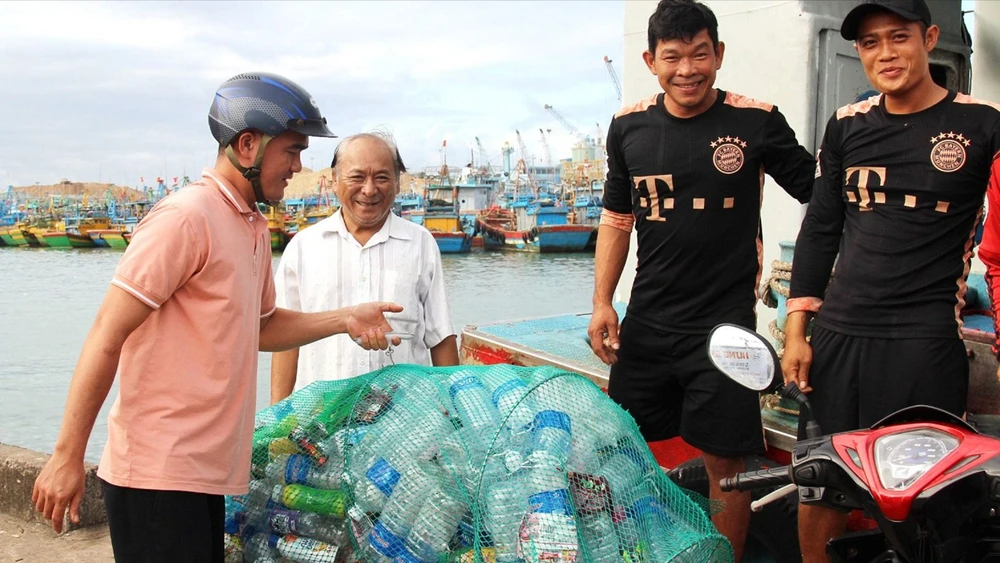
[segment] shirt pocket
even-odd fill
[[[420,277],[412,273],[395,270],[384,270],[380,300],[392,302],[404,307],[401,313],[387,313],[386,317],[395,332],[403,332],[413,335],[415,339],[423,339],[421,321],[423,314],[420,298]]]

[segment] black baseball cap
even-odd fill
[[[860,0],[856,6],[850,11],[844,19],[841,28],[841,34],[843,38],[849,41],[857,40],[857,30],[862,19],[869,14],[878,11],[888,11],[896,14],[909,21],[920,21],[929,27],[931,23],[931,17],[929,8],[924,0]]]

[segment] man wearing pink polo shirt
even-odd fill
[[[274,74],[240,74],[220,85],[209,113],[209,126],[220,147],[215,168],[205,170],[201,180],[159,202],[137,228],[86,340],[75,371],[55,451],[35,482],[33,497],[36,507],[60,533],[67,507],[72,521],[77,521],[84,488],[83,454],[97,415],[118,372],[120,393],[108,417],[108,439],[99,467],[115,558],[119,562],[223,562],[224,495],[246,493],[250,466],[258,351],[285,351],[337,333],[348,333],[368,349],[389,347],[384,333],[391,329],[382,313],[402,311],[393,303],[369,303],[328,312],[307,314],[276,308],[267,221],[255,204],[280,200],[290,177],[301,169],[300,153],[308,147],[308,136],[333,137],[313,98],[295,83]]]

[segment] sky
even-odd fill
[[[391,131],[411,172],[441,165],[441,141],[448,140],[447,160],[451,168],[467,163],[478,135],[493,166],[501,164],[500,149],[506,140],[516,147],[515,130],[520,129],[529,153],[539,165],[544,159],[539,128],[546,129],[553,159],[569,157],[574,136],[543,108],[549,103],[584,134],[597,136],[599,123],[604,130],[620,103],[602,57],[610,56],[620,77],[624,7],[621,1],[582,0],[481,2],[468,0],[430,2],[369,0],[361,2],[0,2],[0,70],[0,186],[54,183],[63,179],[134,185],[156,177],[195,176],[214,161],[216,148],[207,125],[207,112],[217,86],[229,77],[246,71],[273,72],[296,81],[313,95],[334,132],[341,136],[379,128]],[[328,167],[337,140],[314,139],[302,158],[305,167]]]

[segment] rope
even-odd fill
[[[781,397],[776,393],[769,394],[761,396],[760,403],[761,408],[767,408],[777,412],[794,416],[799,416],[799,410],[780,406]]]
[[[759,291],[763,303],[770,308],[777,308],[777,302],[771,291],[786,298],[789,298],[789,289],[780,283],[782,281],[790,281],[791,277],[791,263],[778,260],[774,260],[771,264],[771,275],[762,284]]]

